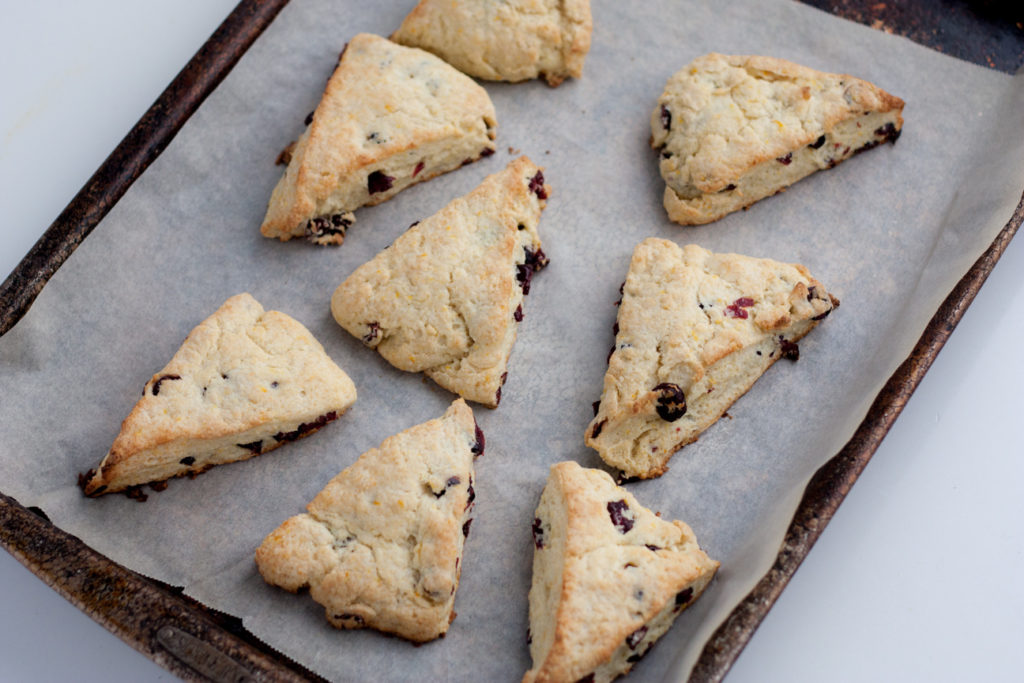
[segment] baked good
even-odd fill
[[[550,191],[541,170],[526,157],[519,157],[500,172],[489,176],[467,196],[455,199],[433,216],[414,224],[390,246],[352,273],[335,291],[330,304],[335,320],[345,329],[402,371],[423,372],[443,387],[463,397],[490,407],[497,407],[518,323],[523,317],[523,296],[529,293],[533,273],[547,264],[538,233],[539,219]]]
[[[457,3],[446,0],[421,0],[391,37],[396,42],[430,51],[468,75],[487,80],[516,82],[543,77],[550,86],[557,86],[567,77],[579,78],[590,46],[592,22],[589,0],[508,0],[501,2],[486,0],[463,0]]]
[[[290,518],[266,537],[256,552],[255,561],[264,580],[292,592],[308,587],[312,598],[325,607],[328,622],[342,629],[372,628],[421,643],[444,635],[455,616],[453,609],[464,543],[469,531],[473,501],[473,460],[483,452],[484,439],[467,404],[457,399],[442,417],[410,428],[386,439],[380,446],[365,453],[353,464],[332,479],[307,507],[307,512]]]
[[[597,413],[586,431],[586,444],[597,450],[604,461],[631,477],[652,478],[664,472],[674,451],[693,441],[716,420],[780,357],[798,358],[797,342],[840,304],[803,266],[732,254],[714,254],[694,244],[681,248],[672,242],[653,238],[642,241],[634,251],[618,309],[615,340]]]
[[[317,244],[341,244],[358,207],[379,204],[412,184],[429,179],[495,152],[496,119],[493,105],[484,88],[433,55],[417,49],[400,46],[378,36],[360,33],[348,43],[306,130],[290,150],[287,170],[273,191],[261,230],[263,235],[284,240],[304,236]]]
[[[276,311],[267,311],[250,295],[241,293],[227,300],[217,311],[192,330],[170,362],[145,385],[142,398],[135,405],[96,472],[91,470],[82,481],[86,495],[95,496],[173,477],[200,473],[215,465],[247,459],[313,433],[342,414],[356,401],[356,389],[349,377],[328,356],[306,328],[291,317]]]
[[[605,683],[628,671],[671,626],[676,616],[702,593],[720,566],[700,549],[691,528],[681,521],[666,522],[639,504],[631,494],[616,485],[605,471],[582,468],[573,461],[553,465],[533,521],[534,553],[532,586],[529,592],[531,669],[523,677],[524,683],[584,680]]]
[[[901,133],[903,101],[868,82],[846,75],[824,73],[784,60],[759,56],[731,56],[712,53],[698,58],[670,78],[651,116],[651,146],[660,150],[660,172],[666,183],[664,204],[671,220],[686,225],[708,223],[782,190],[819,169],[831,168],[854,154],[897,139]]]

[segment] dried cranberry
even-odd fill
[[[664,420],[669,422],[673,422],[685,415],[687,408],[684,391],[678,385],[671,383],[662,383],[654,387],[653,391],[660,393],[657,400],[656,410],[657,414]]]
[[[179,460],[179,463],[186,466],[190,466],[195,463],[195,458],[191,456],[187,456]]]
[[[375,321],[368,323],[369,332],[360,339],[365,344],[370,344],[378,337],[380,330],[380,324]]]
[[[901,131],[897,129],[894,123],[889,122],[874,131],[875,135],[883,138],[885,142],[889,142],[894,143],[900,137]]]
[[[312,423],[301,423],[295,430],[286,433],[282,432],[276,433],[273,438],[279,442],[289,442],[294,441],[303,436],[319,429],[331,421],[335,420],[338,416],[334,410],[318,417]]]
[[[779,340],[781,351],[781,356],[796,362],[799,358],[799,348],[797,343],[787,340],[783,337],[780,336]]]
[[[387,175],[378,170],[369,174],[367,181],[369,194],[373,194],[386,191],[391,189],[395,178]]]
[[[532,633],[530,629],[528,627],[526,634],[526,641],[528,645],[533,643],[532,642]]]
[[[523,264],[517,264],[517,280],[522,288],[524,295],[529,295],[530,285],[534,272],[542,269],[549,264],[549,259],[539,247],[535,253],[530,247],[524,247],[525,261]]]
[[[304,125],[308,126],[313,122],[314,118],[314,111],[311,111],[306,117],[304,121]]]
[[[472,520],[474,519],[470,518],[464,524],[462,530],[465,538],[468,538],[469,533]]]
[[[661,549],[661,548],[655,545],[649,544],[645,544],[645,547],[653,552],[656,552]]]
[[[595,673],[591,673],[586,676],[575,682],[577,683],[594,683],[595,679]]]
[[[518,305],[513,315],[515,321],[520,323],[523,319],[523,315],[522,306]]]
[[[597,423],[593,428],[591,432],[591,439],[597,439],[608,419],[604,419]]]
[[[617,501],[611,501],[607,503],[607,508],[611,521],[622,534],[626,534],[631,530],[634,524],[634,518],[625,516],[625,513],[629,511],[629,507],[624,499]]]
[[[528,189],[536,194],[539,199],[544,200],[548,198],[544,185],[545,185],[545,180],[542,171],[538,170],[536,174],[530,179]]]
[[[544,533],[541,521],[539,518],[534,518],[532,526],[532,533],[535,545],[536,548],[540,549],[544,547]]]
[[[790,152],[783,156],[776,159],[779,163],[785,165],[789,165],[792,161],[792,153]]]
[[[627,637],[625,642],[631,650],[635,650],[645,636],[648,630],[646,626],[642,626]]]
[[[421,160],[415,167],[412,176],[415,178],[424,168],[425,162]]]
[[[239,447],[243,449],[248,450],[257,455],[261,453],[262,440],[252,442],[239,444],[235,444]]]
[[[343,214],[335,214],[316,217],[307,221],[305,228],[305,235],[308,240],[315,241],[321,238],[333,235],[338,235],[345,236],[347,228],[352,225],[352,221]]]
[[[670,130],[671,127],[672,117],[671,113],[663,103],[660,108],[660,119],[662,126],[666,130]]]
[[[484,455],[485,445],[485,438],[484,434],[478,425],[475,422],[475,436],[476,440],[475,444],[471,448],[471,452],[477,457]]]
[[[732,191],[736,189],[737,187],[735,184],[731,183],[727,185],[723,188],[723,189],[719,191],[719,193],[723,193]]]
[[[693,591],[692,587],[689,587],[678,593],[675,599],[675,605],[678,607],[684,606],[691,601],[693,595]]]
[[[601,401],[599,400],[592,403],[592,407],[594,416],[598,414]]]
[[[819,149],[824,145],[826,141],[826,135],[822,135],[815,141],[807,146],[813,149]]]
[[[491,148],[485,148],[485,149],[481,151],[480,156],[483,157],[489,157],[495,153],[495,149]]]
[[[160,385],[163,381],[168,380],[179,380],[182,378],[176,374],[168,374],[160,377],[153,383],[151,392],[153,396],[158,395],[160,389]]]

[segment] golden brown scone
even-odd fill
[[[356,389],[349,377],[332,361],[305,327],[282,312],[265,310],[251,295],[242,293],[227,300],[215,313],[193,329],[170,362],[146,384],[142,397],[125,420],[111,448],[95,472],[90,471],[83,483],[86,495],[95,496],[187,474],[197,474],[215,465],[247,459],[312,433],[344,413],[356,401]]]
[[[703,592],[720,565],[701,550],[690,527],[681,521],[666,522],[639,504],[629,492],[615,485],[607,472],[582,468],[573,461],[553,465],[533,521],[534,553],[532,586],[529,595],[531,668],[523,677],[524,683],[582,681],[605,683],[627,672],[671,626],[676,616]]]
[[[439,385],[467,399],[492,407],[498,406],[518,323],[523,317],[523,296],[529,293],[533,273],[547,264],[538,233],[539,219],[550,191],[540,168],[522,156],[500,172],[489,176],[468,195],[454,200],[436,214],[412,226],[390,246],[352,273],[334,292],[330,306],[335,319],[344,329],[378,352],[395,367],[408,372],[424,372]]]
[[[640,243],[634,251],[618,311],[616,337],[597,414],[586,430],[586,444],[598,451],[603,460],[629,477],[651,478],[663,474],[674,451],[695,440],[781,356],[797,359],[797,342],[840,303],[803,266],[732,254],[714,254],[694,244],[681,248],[672,242],[651,238]]]
[[[428,52],[400,46],[378,36],[360,33],[348,43],[305,132],[289,151],[287,170],[273,191],[261,231],[264,236],[285,240],[304,236],[318,244],[342,244],[346,229],[355,221],[353,211],[362,206],[380,204],[412,184],[430,179],[495,152],[496,119],[494,108],[486,91],[471,79]]]
[[[390,437],[333,478],[307,507],[307,512],[290,518],[268,535],[256,552],[255,560],[262,576],[269,583],[293,592],[308,586],[312,598],[325,607],[328,622],[343,629],[372,628],[421,643],[444,635],[455,616],[453,609],[464,543],[469,531],[473,501],[473,459],[483,452],[484,441],[470,408],[460,399],[453,403],[442,417],[416,426]]]
[[[500,3],[489,0],[421,0],[391,37],[395,42],[424,49],[436,54],[466,74],[486,80],[517,82],[542,77],[552,86],[557,86],[567,77],[579,78],[590,46],[592,22],[589,0],[506,0]]]
[[[903,101],[868,82],[847,75],[824,73],[784,60],[759,56],[731,56],[712,53],[698,58],[670,78],[651,116],[651,145],[660,151],[660,172],[667,184],[663,200],[671,220],[684,225],[709,223],[783,189],[818,170],[832,167],[854,154],[897,139],[901,133]]]

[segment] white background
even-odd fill
[[[1019,441],[1024,363],[1019,340],[1024,338],[1024,242],[1014,241],[904,412],[820,540],[734,667],[728,681],[1017,681],[1024,669],[1024,585],[1019,578],[1024,567],[1024,450]],[[32,3],[6,3],[0,35],[0,275],[9,272],[235,4],[235,0],[73,2],[49,0]],[[100,680],[169,681],[175,678],[132,650],[54,593],[5,552],[0,555],[0,681]]]

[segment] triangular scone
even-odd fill
[[[494,408],[498,405],[518,322],[523,319],[523,295],[528,294],[533,273],[547,264],[536,228],[550,191],[540,168],[522,156],[500,172],[489,176],[468,195],[454,200],[436,214],[412,226],[391,245],[348,277],[332,295],[331,308],[336,322],[399,369],[412,372],[423,372],[443,387],[468,399]]]
[[[469,531],[473,501],[473,459],[483,452],[484,440],[469,407],[461,399],[454,402],[442,417],[410,428],[385,440],[379,447],[363,454],[355,463],[333,478],[306,508],[308,512],[290,518],[266,537],[254,556],[261,575],[269,583],[293,592],[309,586],[311,597],[325,607],[327,620],[335,627],[349,629],[369,627],[421,643],[444,635],[455,616],[453,609],[464,543]]]
[[[597,414],[586,431],[586,444],[599,452],[604,461],[631,477],[647,478],[662,475],[673,452],[696,439],[781,356],[797,359],[797,342],[840,303],[802,266],[733,254],[714,254],[694,244],[681,248],[671,242],[650,237],[635,248],[618,310],[615,341]]]
[[[515,0],[500,2],[489,0],[463,0],[457,3],[446,0],[421,0],[391,37],[397,43],[421,48],[436,54],[466,74],[486,80],[517,82],[542,77],[552,86],[557,86],[567,77],[579,78],[591,43],[592,21],[589,0]]]
[[[711,54],[699,57],[670,78],[651,116],[652,147],[660,150],[660,172],[667,184],[663,201],[671,220],[684,225],[708,223],[782,190],[817,170],[831,168],[854,154],[897,139],[901,133],[903,101],[868,82],[846,75],[821,72],[783,60],[767,57]]]
[[[273,192],[261,230],[263,235],[284,240],[304,236],[319,244],[342,244],[346,229],[356,220],[351,212],[362,206],[380,204],[407,187],[494,153],[496,119],[493,105],[485,90],[471,79],[433,55],[418,49],[400,46],[376,35],[358,34],[347,45],[306,130],[291,150],[287,170]]]
[[[242,293],[231,298],[190,333],[169,363],[146,384],[141,398],[125,420],[114,443],[96,471],[90,471],[82,481],[86,495],[94,496],[187,474],[193,475],[216,465],[247,459],[312,433],[343,414],[356,401],[356,389],[349,377],[326,354],[323,348],[303,325],[283,313],[265,310],[251,295]]]
[[[524,683],[584,680],[603,683],[627,672],[671,626],[676,616],[702,593],[720,565],[700,549],[691,528],[681,521],[666,522],[641,505],[626,490],[615,485],[607,472],[582,468],[573,461],[553,465],[533,521],[534,554],[532,586],[529,594],[531,670],[523,677]]]

